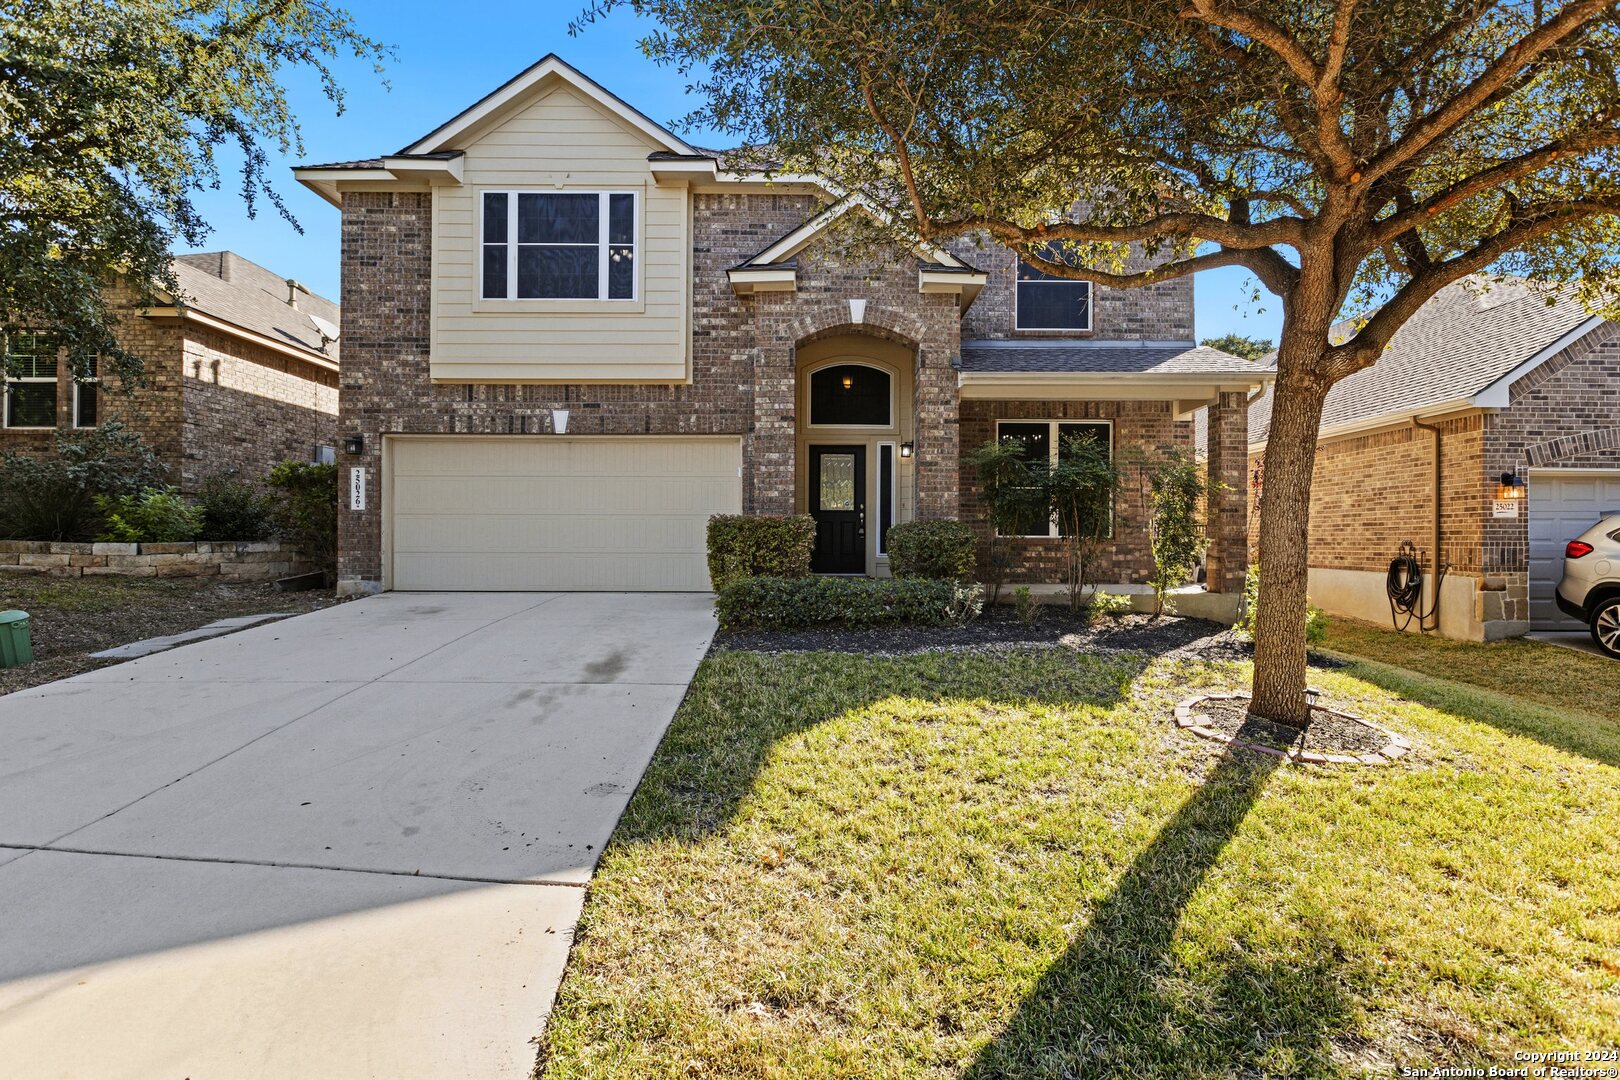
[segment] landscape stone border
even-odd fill
[[[53,576],[182,577],[214,576],[233,581],[262,581],[284,577],[311,569],[309,562],[295,545],[269,541],[203,541],[168,543],[57,542],[0,540],[0,574],[41,574]]]
[[[1206,725],[1209,716],[1196,711],[1204,702],[1219,701],[1249,700],[1251,695],[1242,691],[1202,695],[1185,700],[1175,706],[1175,722],[1179,728],[1205,739],[1226,745],[1282,758],[1300,764],[1382,765],[1395,762],[1409,752],[1412,744],[1408,738],[1354,714],[1317,705],[1312,709],[1367,727],[1384,735],[1387,741],[1379,751],[1368,754],[1331,753],[1293,748],[1288,750],[1240,739]]]

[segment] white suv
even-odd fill
[[[1599,648],[1612,657],[1620,658],[1620,514],[1605,519],[1566,545],[1564,572],[1555,594],[1558,607],[1572,617],[1589,624],[1593,638]]]

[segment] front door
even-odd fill
[[[866,449],[863,445],[845,446],[809,446],[809,509],[816,522],[816,542],[811,564],[813,572],[860,574],[865,573],[866,475]]]

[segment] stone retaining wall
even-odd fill
[[[214,576],[235,581],[258,581],[278,578],[312,569],[297,547],[274,542],[95,543],[79,543],[0,540],[0,573],[41,573],[55,576],[194,577]]]

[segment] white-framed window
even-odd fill
[[[14,429],[51,429],[57,427],[58,375],[58,345],[54,339],[42,334],[22,333],[12,335],[6,343],[6,353],[3,374],[5,383],[4,427]]]
[[[896,443],[885,441],[877,444],[878,532],[876,552],[879,557],[887,557],[886,538],[888,530],[896,522],[897,513]]]
[[[93,428],[99,425],[100,415],[101,388],[98,362],[93,359],[81,368],[76,365],[73,371],[73,427],[78,428]]]
[[[633,300],[637,298],[636,258],[638,248],[640,201],[634,192],[596,191],[511,191],[483,191],[480,200],[480,296],[484,299],[530,300],[535,299]]]
[[[1014,305],[1016,330],[1059,330],[1089,332],[1092,328],[1092,282],[1057,277],[1046,273],[1020,259],[1017,263]]]
[[[1030,420],[1010,419],[996,421],[996,436],[998,443],[1012,438],[1022,444],[1026,459],[1046,461],[1054,467],[1058,464],[1064,451],[1064,443],[1075,437],[1089,436],[1102,442],[1111,457],[1113,452],[1113,426],[1110,420]],[[1049,513],[1043,518],[1037,515],[1012,535],[1024,537],[1056,537],[1061,535],[1054,514]]]

